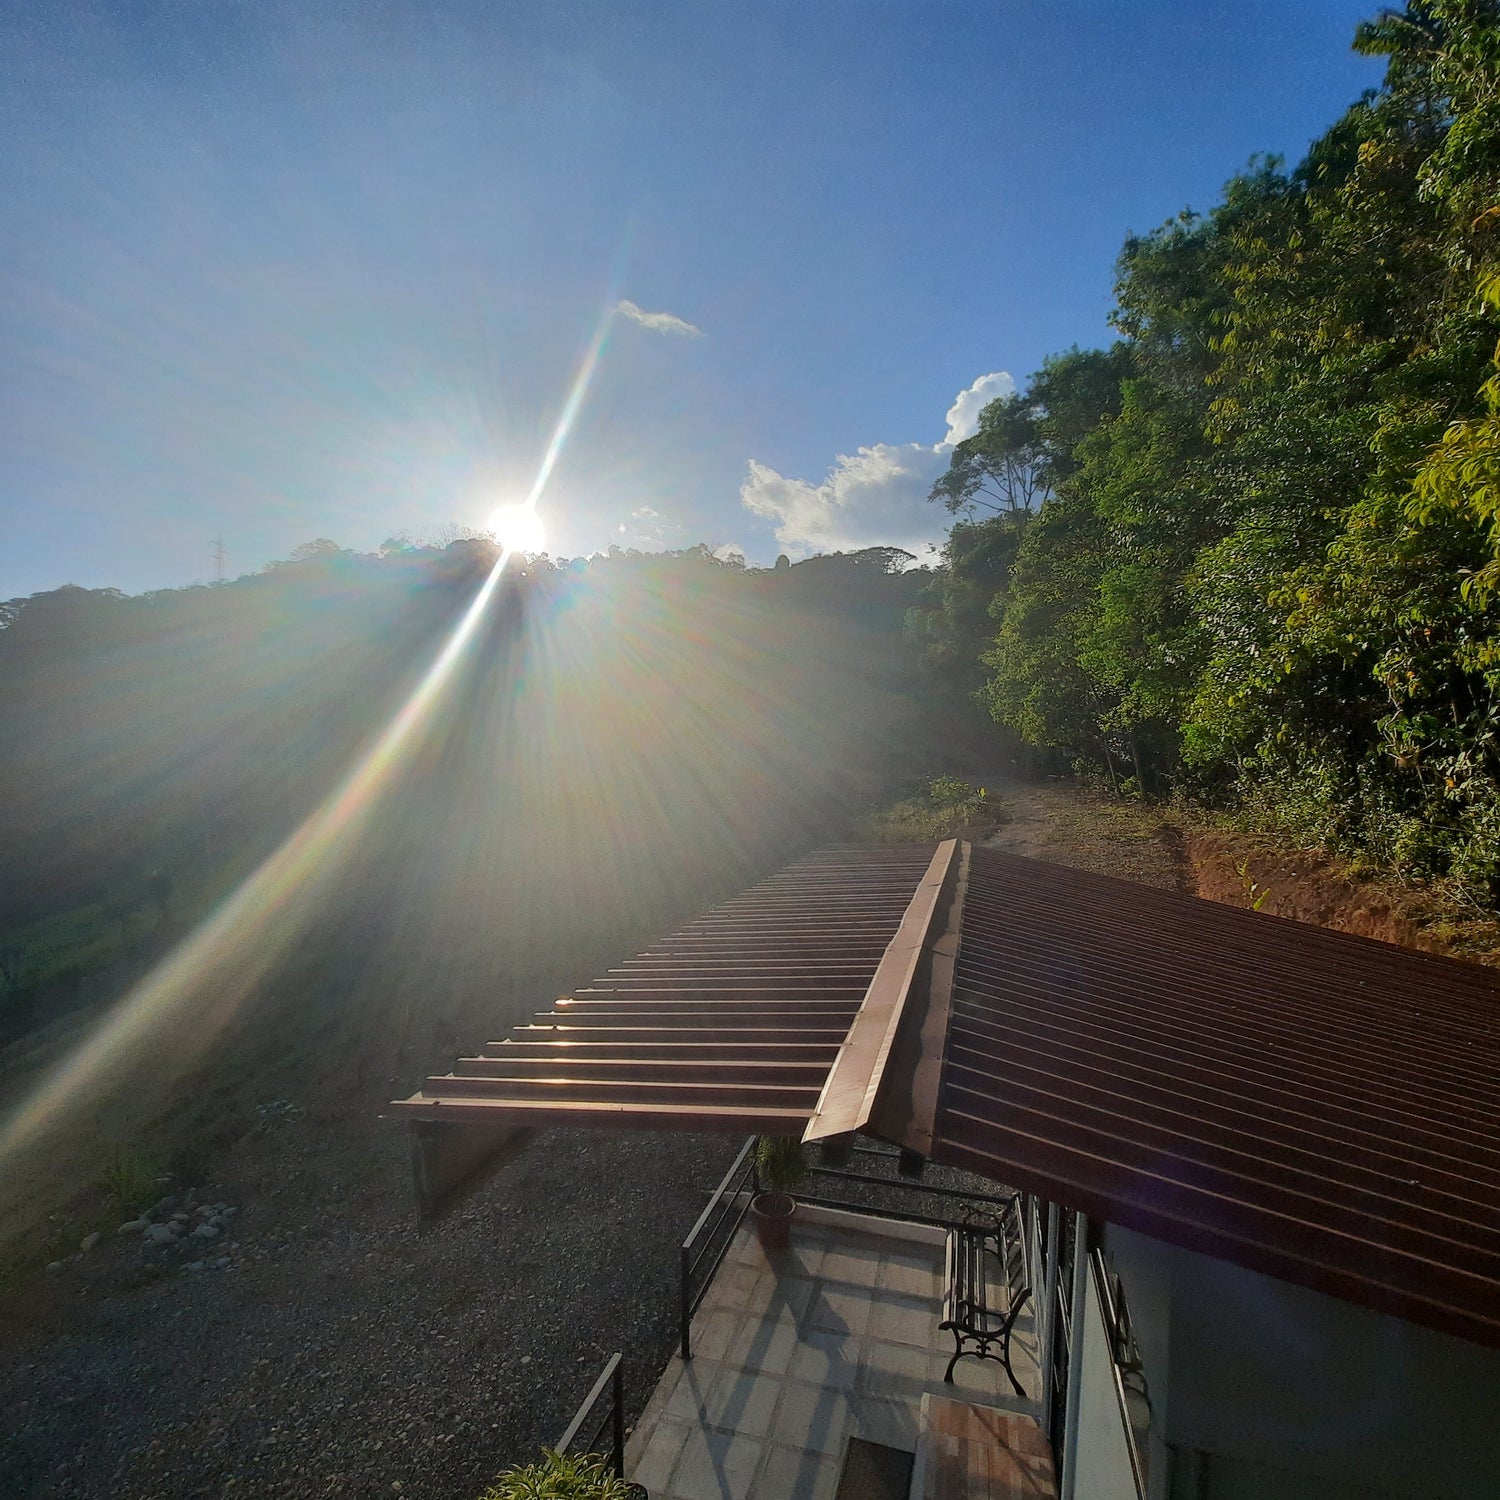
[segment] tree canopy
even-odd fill
[[[1355,47],[1388,60],[1384,84],[1355,103],[1292,168],[1264,157],[1230,180],[1219,203],[1124,241],[1116,281],[1115,346],[1050,359],[1022,391],[991,405],[932,493],[957,511],[987,498],[1004,514],[956,526],[927,611],[914,621],[934,663],[959,656],[992,718],[1060,761],[1097,768],[1124,789],[1152,796],[1177,788],[1245,807],[1305,838],[1384,859],[1414,873],[1451,875],[1488,902],[1500,895],[1500,377],[1494,364],[1500,317],[1500,10],[1493,0],[1424,0],[1360,26]],[[1004,527],[1004,543],[975,547],[984,525]]]

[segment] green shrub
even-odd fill
[[[154,1165],[140,1154],[119,1148],[107,1159],[101,1172],[99,1185],[114,1202],[124,1209],[138,1210],[148,1207],[160,1196],[160,1187]]]
[[[542,1458],[530,1464],[516,1466],[505,1472],[481,1495],[480,1500],[632,1500],[633,1485],[612,1473],[606,1459],[598,1455],[563,1455],[551,1449],[544,1449]]]
[[[866,819],[863,831],[871,841],[886,844],[927,842],[961,836],[983,836],[1005,819],[1005,808],[1000,799],[990,797],[986,789],[976,788],[958,777],[942,776],[930,780],[924,792],[881,809]]]
[[[758,1139],[755,1159],[758,1178],[763,1191],[789,1193],[804,1181],[809,1170],[801,1138],[764,1136]]]
[[[982,788],[977,790],[960,778],[952,776],[943,776],[930,780],[927,791],[927,799],[935,809],[945,809],[966,806],[975,799],[984,799],[988,793]]]

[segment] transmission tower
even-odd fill
[[[215,569],[215,582],[224,582],[224,569],[226,554],[222,541],[222,533],[214,539],[212,553]]]

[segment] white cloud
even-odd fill
[[[955,398],[946,415],[948,430],[943,446],[953,446],[973,435],[977,431],[980,412],[992,401],[1015,393],[1016,383],[1008,372],[1000,371],[981,376]]]
[[[919,553],[943,534],[942,515],[926,503],[927,493],[947,464],[946,451],[918,444],[897,445],[880,444],[860,448],[855,455],[840,455],[821,484],[787,477],[752,459],[740,492],[742,504],[753,514],[773,523],[779,546],[799,557],[822,551],[853,550],[872,545],[897,545]]]
[[[919,556],[940,543],[945,533],[946,513],[926,499],[934,482],[946,470],[953,445],[974,432],[982,406],[1015,390],[1015,382],[1007,372],[994,372],[980,377],[956,397],[947,414],[948,432],[944,440],[931,446],[917,443],[861,446],[854,455],[839,455],[821,483],[787,477],[752,458],[739,494],[746,510],[772,524],[781,549],[798,558],[823,551],[852,550],[875,545],[901,546]]]
[[[625,299],[616,304],[615,312],[652,331],[690,338],[703,337],[702,330],[670,312],[646,312],[631,300]]]

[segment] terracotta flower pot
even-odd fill
[[[788,1194],[776,1192],[762,1192],[751,1201],[751,1211],[762,1248],[768,1253],[784,1252],[789,1244],[790,1227],[796,1204]]]

